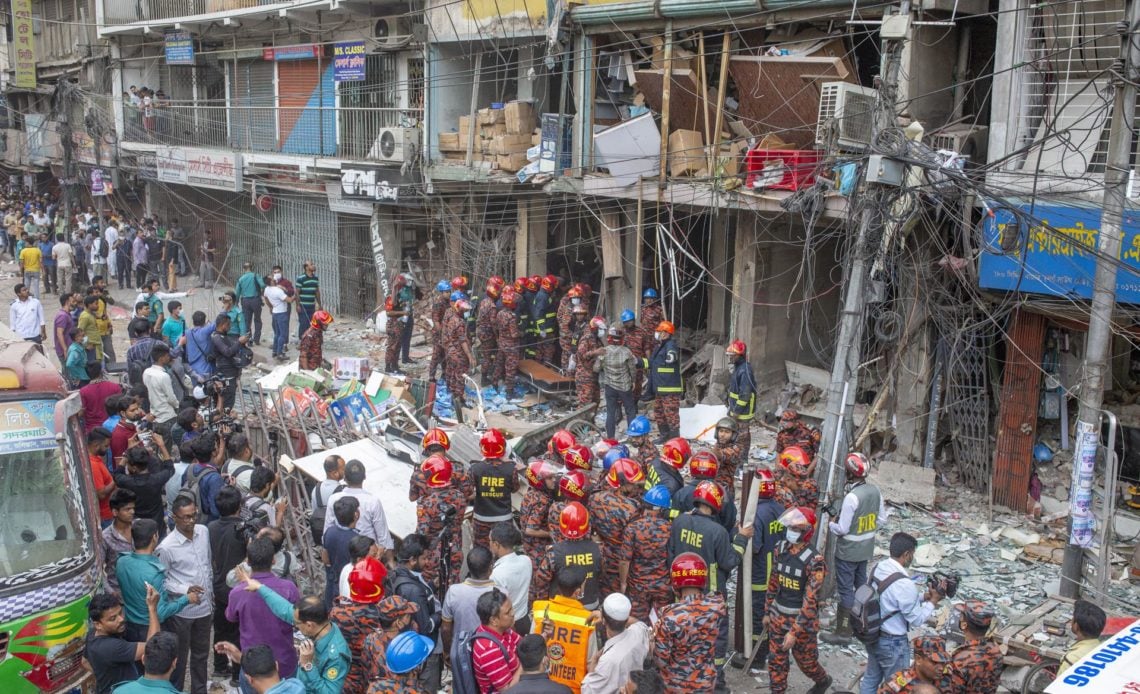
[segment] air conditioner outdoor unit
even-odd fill
[[[985,164],[988,147],[988,126],[956,126],[933,134],[930,139],[932,149],[954,151],[968,158],[972,164]]]
[[[844,82],[828,82],[822,84],[816,135],[816,144],[824,148],[835,147],[842,151],[862,152],[868,149],[871,143],[875,110],[878,97],[878,90]]]
[[[381,47],[402,45],[409,42],[412,34],[411,24],[406,17],[398,16],[379,17],[375,22],[373,35]]]
[[[420,147],[420,130],[416,128],[393,128],[382,128],[368,154],[368,158],[390,162],[403,162],[413,158]]]

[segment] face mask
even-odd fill
[[[606,335],[606,331],[603,329],[601,329],[597,331],[597,334],[599,338],[600,339],[605,339]]]
[[[655,332],[654,334],[654,338],[659,341],[663,340],[664,334],[660,332]]]
[[[86,336],[85,335],[82,339],[81,344],[86,345],[88,342],[89,338]]]
[[[790,543],[794,544],[800,541],[801,536],[801,532],[796,530],[790,529],[786,529],[785,534],[786,540]]]
[[[464,311],[463,315],[465,319],[466,318],[470,318],[471,312],[472,311]]]
[[[273,273],[273,278],[276,282],[282,278],[282,274],[280,273]]]
[[[580,305],[582,299],[574,297],[570,300],[572,301],[572,305],[575,306]]]

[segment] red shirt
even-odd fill
[[[477,681],[481,694],[490,694],[503,691],[510,683],[519,664],[516,652],[517,645],[521,639],[520,635],[512,629],[508,629],[504,634],[498,634],[482,624],[475,633],[488,633],[498,638],[507,652],[507,659],[503,657],[502,651],[496,643],[486,638],[476,639],[472,645],[472,660]]]
[[[102,424],[108,417],[105,408],[105,402],[110,395],[122,393],[122,389],[119,384],[109,381],[98,381],[89,384],[79,389],[80,396],[84,412],[85,433],[89,433]]]
[[[103,489],[114,481],[111,474],[107,469],[104,459],[100,456],[90,455],[89,458],[94,485],[97,492]],[[99,499],[99,511],[101,520],[110,520],[112,517],[112,513],[109,503],[109,496]]]
[[[129,445],[129,440],[137,434],[136,425],[128,422],[125,418],[120,420],[112,431],[110,446],[113,464],[117,469],[119,466],[118,460],[124,455]]]

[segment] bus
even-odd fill
[[[97,505],[87,454],[79,393],[69,393],[58,369],[31,343],[21,339],[4,326],[0,326],[0,690],[3,694],[86,693],[94,690],[94,681],[82,663],[87,626],[87,604],[101,582],[102,566]]]

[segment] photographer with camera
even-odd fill
[[[236,391],[240,380],[242,368],[238,363],[243,349],[249,340],[249,335],[238,336],[230,334],[232,319],[227,313],[217,315],[214,326],[214,330],[210,337],[217,376],[221,378],[224,385],[222,391],[223,408],[228,409],[233,407],[236,397]]]
[[[877,585],[879,593],[879,612],[882,617],[880,632],[876,642],[867,644],[868,664],[861,683],[860,694],[875,694],[882,683],[909,666],[911,661],[911,646],[908,636],[908,629],[922,625],[933,614],[938,603],[945,597],[952,595],[957,586],[945,578],[933,580],[922,596],[906,568],[912,564],[918,544],[916,538],[904,532],[896,532],[891,538],[889,547],[890,557],[879,562],[874,569],[871,580]]]

